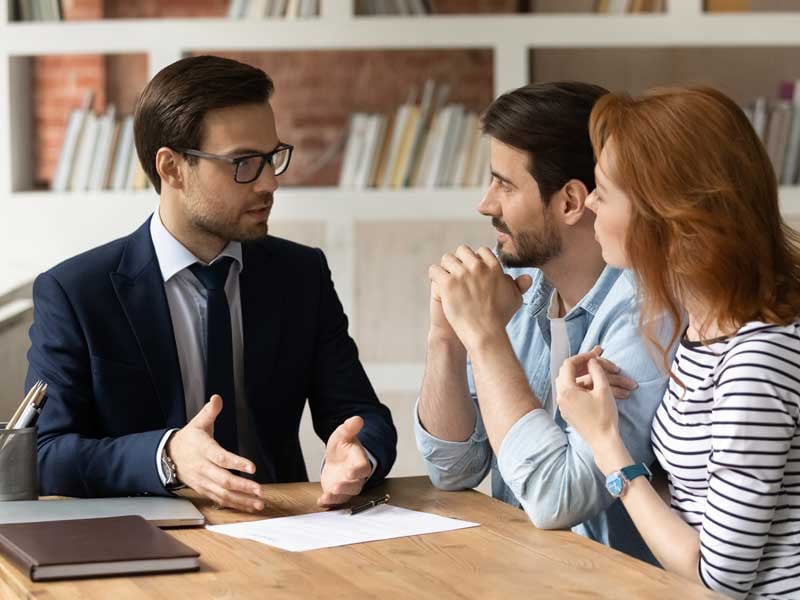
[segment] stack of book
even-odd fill
[[[293,18],[305,18],[318,16],[319,12],[318,0],[230,0],[227,17],[233,19]]]
[[[356,14],[363,15],[424,15],[433,13],[432,0],[356,0]]]
[[[110,105],[104,114],[96,114],[91,111],[92,94],[88,93],[81,108],[73,110],[69,117],[55,174],[51,186],[52,191],[144,190],[148,187],[149,182],[139,162],[134,144],[132,115],[117,117],[115,105]]]
[[[430,80],[425,83],[419,104],[413,95],[392,115],[356,113],[351,116],[339,183],[340,187],[360,189],[369,187],[386,188],[419,187],[472,187],[484,185],[489,179],[489,142],[481,135],[478,113],[467,111],[462,104],[447,103],[449,85],[437,85]]]
[[[63,11],[60,0],[17,0],[12,5],[14,12],[13,19],[24,21],[58,21],[63,20]]]
[[[772,162],[779,184],[785,186],[800,185],[800,79],[795,82],[782,82],[779,87],[778,98],[771,101],[764,97],[759,97],[751,105],[745,106],[744,110],[764,145]]]
[[[665,12],[666,4],[666,0],[595,0],[594,12],[605,14],[621,14],[644,13],[661,13]]]

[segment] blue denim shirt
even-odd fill
[[[604,475],[597,469],[589,446],[562,418],[557,409],[554,417],[541,407],[531,411],[516,422],[503,438],[498,455],[494,457],[479,411],[474,431],[468,441],[453,442],[437,439],[424,430],[415,409],[415,431],[417,443],[432,481],[439,488],[452,490],[476,487],[492,469],[492,496],[524,509],[536,527],[550,529],[571,529],[575,532],[648,562],[656,563],[619,500],[615,500],[606,490]],[[620,434],[635,461],[650,464],[655,460],[650,441],[650,426],[668,380],[659,359],[640,334],[636,287],[631,272],[606,267],[591,290],[565,316],[571,355],[588,351],[598,344],[603,348],[605,357],[616,363],[624,373],[640,385],[627,399],[618,402]],[[544,407],[553,403],[550,370],[550,322],[547,316],[547,307],[553,290],[539,269],[506,269],[514,278],[524,273],[533,276],[533,283],[523,298],[523,304],[507,326],[508,335],[533,391]],[[656,325],[663,343],[667,342],[670,328],[665,317]],[[473,400],[478,405],[471,365],[467,363],[469,387]]]

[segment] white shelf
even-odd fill
[[[167,45],[185,51],[200,49],[231,50],[282,50],[403,48],[494,48],[511,44],[523,48],[631,47],[730,46],[795,46],[800,44],[800,14],[762,14],[700,15],[693,17],[649,14],[616,16],[600,15],[479,15],[433,16],[421,18],[395,17],[358,17],[345,20],[242,21],[223,19],[154,19],[43,23],[12,23],[2,27],[0,50],[11,55],[38,55],[68,53],[124,53],[145,52]]]
[[[485,192],[485,188],[408,188],[393,190],[376,189],[354,190],[326,187],[288,187],[277,190],[271,219],[308,221],[351,220],[367,221],[374,220],[461,220],[486,219],[477,212],[476,208]],[[151,190],[140,192],[69,192],[65,193],[41,192],[19,192],[12,194],[8,204],[15,212],[35,214],[74,210],[78,207],[89,214],[108,213],[122,219],[143,217],[152,212],[159,198]],[[782,212],[788,217],[800,217],[800,186],[780,187],[779,193]]]
[[[278,189],[271,219],[324,221],[345,219],[372,220],[438,220],[481,218],[475,208],[485,192],[485,188],[441,189],[416,188],[393,190],[351,190],[335,188],[287,188]],[[16,212],[35,214],[39,212],[49,213],[78,208],[91,214],[110,212],[123,219],[138,218],[151,212],[158,200],[153,190],[142,192],[87,192],[83,193],[19,192],[12,194],[10,203]]]

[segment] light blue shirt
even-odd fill
[[[605,489],[605,477],[596,467],[590,447],[562,418],[557,408],[553,417],[542,407],[531,411],[516,422],[503,438],[498,455],[494,457],[479,411],[474,431],[468,441],[453,442],[437,439],[424,430],[415,409],[415,431],[417,443],[433,484],[442,489],[465,489],[477,486],[491,469],[493,497],[524,509],[536,527],[548,529],[571,529],[575,532],[641,559],[655,562],[620,501],[613,498]],[[640,385],[627,399],[618,402],[620,433],[635,462],[653,463],[654,457],[650,442],[650,426],[668,380],[660,360],[640,334],[636,288],[630,272],[606,267],[590,291],[564,317],[571,356],[601,346],[605,357],[616,363],[624,373]],[[554,402],[551,380],[550,349],[550,326],[547,309],[553,290],[539,269],[506,269],[514,278],[524,273],[532,276],[533,282],[523,298],[523,304],[507,326],[508,335],[532,390],[544,407]],[[479,407],[471,365],[467,362],[468,385],[473,399]],[[663,343],[669,339],[669,328],[664,317],[657,325]]]

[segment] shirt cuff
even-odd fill
[[[534,470],[547,460],[549,453],[567,443],[566,434],[555,422],[548,412],[541,407],[531,411],[519,419],[507,432],[500,446],[497,456],[497,466],[505,482],[518,498],[523,494],[525,485]]]
[[[162,466],[162,458],[166,444],[173,433],[179,430],[177,429],[171,429],[164,434],[157,448],[156,457],[156,462],[157,472],[162,485],[166,487],[166,476],[163,471]]]
[[[481,421],[480,412],[476,406],[476,422],[470,437],[464,441],[451,441],[438,438],[429,433],[423,426],[419,417],[419,397],[414,408],[414,428],[418,446],[426,459],[435,453],[437,460],[459,460],[474,444],[482,444],[488,440]]]

